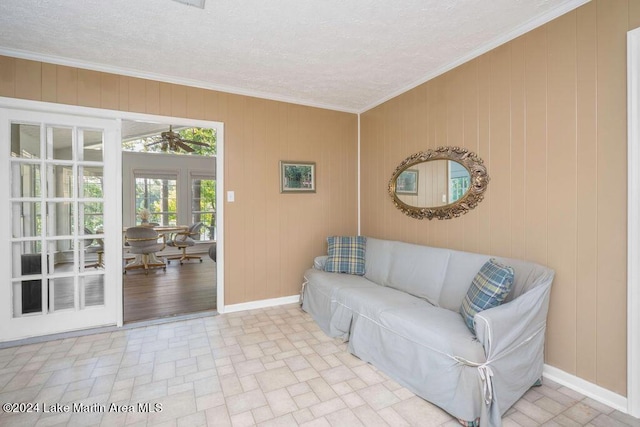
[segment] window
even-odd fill
[[[459,163],[454,161],[449,161],[449,203],[452,203],[458,200],[465,195],[470,185],[470,175],[466,168]]]
[[[191,207],[192,223],[203,222],[204,226],[200,228],[200,240],[216,240],[216,234],[215,230],[216,224],[216,211],[215,207],[216,195],[216,182],[211,176],[202,176],[192,175],[191,182],[191,198],[192,202]]]
[[[461,198],[467,191],[469,187],[470,181],[469,177],[458,177],[456,178],[451,178],[450,182],[451,190],[450,194],[451,196],[450,203],[454,202]]]
[[[148,210],[150,214],[148,222],[164,226],[173,226],[177,225],[177,175],[172,175],[135,174],[135,190],[136,224],[141,224],[140,212],[144,209]]]

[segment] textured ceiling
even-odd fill
[[[0,54],[28,58],[197,86],[354,112],[363,111],[450,68],[582,4],[588,0],[408,0],[395,2],[378,0],[207,0],[204,10],[168,0],[0,0]]]

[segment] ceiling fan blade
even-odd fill
[[[194,152],[194,149],[191,147],[178,140],[179,141],[175,141],[176,146],[179,147],[188,152]]]
[[[184,143],[192,144],[202,146],[208,147],[209,145],[208,143],[197,141],[190,140],[186,140],[182,139],[181,141]]]
[[[166,143],[166,141],[164,140],[159,140],[155,141],[145,144],[146,148],[147,147],[157,144],[162,143]]]

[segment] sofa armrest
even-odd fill
[[[477,368],[481,371],[483,394],[485,401],[481,416],[481,425],[499,425],[503,412],[500,407],[509,408],[515,401],[511,398],[521,395],[542,376],[544,337],[552,277],[551,278],[509,302],[481,312],[475,315],[474,321],[477,338],[484,346],[487,362]],[[494,393],[500,395],[501,391],[507,391],[498,402],[494,400]]]
[[[319,256],[314,259],[313,268],[317,269],[318,270],[324,270],[325,265],[328,258],[328,257],[329,256],[325,255],[323,256]]]
[[[477,313],[474,318],[476,336],[483,345],[485,349],[487,360],[497,360],[503,355],[510,352],[528,340],[534,335],[544,330],[547,316],[551,281],[547,283],[541,284],[509,302],[493,308]]]

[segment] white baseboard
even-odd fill
[[[543,368],[543,377],[574,390],[601,403],[625,413],[628,413],[628,405],[627,398],[597,385],[549,365],[545,364]]]
[[[272,307],[275,306],[296,303],[298,303],[300,296],[298,295],[293,295],[291,296],[261,300],[229,305],[224,306],[224,313],[230,313],[248,310]]]

